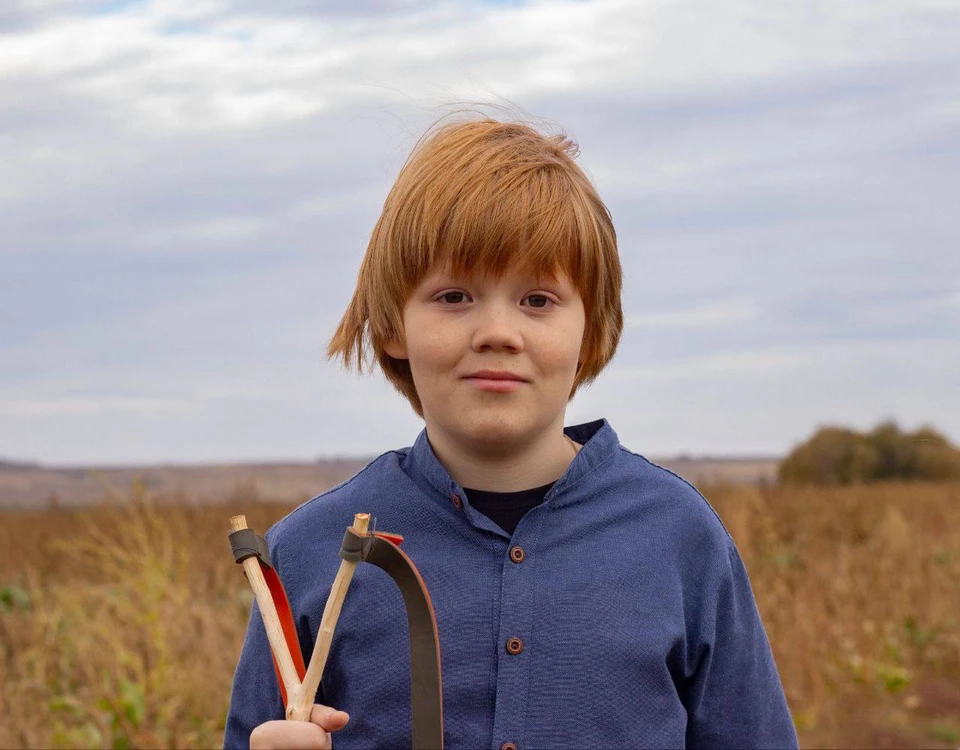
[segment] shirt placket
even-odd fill
[[[497,685],[492,746],[494,750],[522,750],[524,741],[524,727],[527,709],[531,659],[536,657],[536,645],[533,639],[533,614],[535,606],[535,579],[536,557],[534,544],[542,516],[541,508],[536,508],[524,518],[511,540],[504,556],[501,587],[500,616],[497,640]]]

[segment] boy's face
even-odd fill
[[[501,279],[457,277],[438,269],[426,277],[413,292],[403,311],[405,342],[389,342],[384,348],[391,357],[408,360],[430,434],[482,454],[508,454],[555,431],[559,436],[580,357],[585,323],[584,303],[568,278],[562,274],[556,280],[508,271]]]

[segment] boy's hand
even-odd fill
[[[266,722],[256,727],[250,735],[250,750],[277,750],[281,749],[300,750],[331,750],[331,733],[344,727],[349,721],[348,713],[315,703],[312,708],[310,721],[294,721],[278,720]]]

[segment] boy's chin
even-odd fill
[[[500,418],[486,419],[474,424],[462,427],[459,431],[461,439],[471,444],[474,450],[498,453],[523,447],[536,439],[537,428],[534,424],[529,424],[513,415],[505,415]]]

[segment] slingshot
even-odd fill
[[[245,515],[230,518],[231,531],[229,538],[236,562],[242,564],[262,615],[288,720],[308,721],[329,653],[337,621],[357,564],[365,561],[378,566],[391,576],[403,595],[408,620],[411,660],[412,748],[443,748],[442,699],[439,644],[435,617],[430,599],[422,578],[411,560],[399,547],[404,537],[394,534],[367,532],[371,516],[367,513],[357,513],[352,526],[346,528],[339,555],[342,561],[325,605],[309,666],[305,667],[288,598],[276,570],[271,566],[266,541],[247,527]]]

